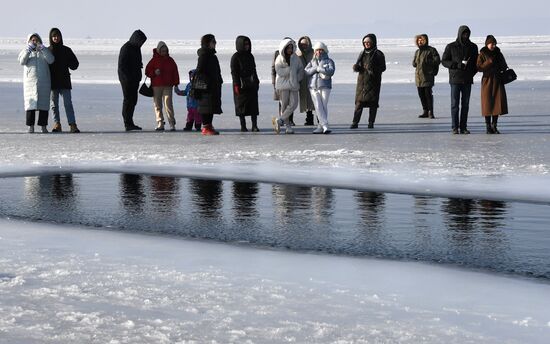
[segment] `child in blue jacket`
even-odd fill
[[[191,87],[192,82],[195,75],[195,69],[189,71],[189,77],[190,81],[186,86],[185,90],[181,91],[176,86],[175,93],[180,96],[187,96],[187,108],[188,112],[186,124],[183,130],[186,131],[191,131],[194,125],[196,130],[200,132],[202,123],[201,117],[198,111],[198,103],[196,99],[192,98],[189,94]]]

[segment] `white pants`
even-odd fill
[[[311,97],[313,101],[316,111],[316,115],[319,121],[319,126],[328,126],[328,105],[329,97],[332,89],[327,88],[323,88],[318,90],[310,89]]]
[[[291,115],[296,109],[299,103],[299,91],[287,90],[280,90],[279,93],[281,108],[281,117],[287,125],[288,124],[288,120]]]

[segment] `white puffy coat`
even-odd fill
[[[25,111],[30,110],[49,110],[50,103],[51,82],[49,64],[53,63],[55,58],[48,48],[44,47],[42,50],[34,49],[30,52],[26,48],[20,52],[18,59],[21,65],[24,66],[23,76],[24,96],[24,101]],[[33,35],[38,37],[41,43],[42,41],[37,33],[28,36],[28,42]]]
[[[275,83],[275,87],[277,91],[286,90],[298,91],[300,88],[300,82],[304,75],[303,65],[299,57],[294,53],[290,56],[290,66],[286,61],[284,57],[284,52],[287,46],[291,44],[294,46],[294,52],[296,51],[295,41],[289,39],[284,39],[279,46],[279,54],[275,62],[276,79]]]

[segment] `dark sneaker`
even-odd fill
[[[125,128],[126,131],[138,131],[142,130],[142,128],[134,124],[132,125],[130,125]]]
[[[356,123],[352,123],[349,128],[350,129],[356,129],[358,128],[358,124]]]
[[[470,131],[466,129],[462,130],[459,132],[462,134],[470,134]]]
[[[453,130],[452,128],[452,133],[455,134],[459,134],[459,133],[458,129],[454,128]]]

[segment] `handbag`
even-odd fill
[[[139,93],[144,96],[149,97],[153,97],[153,90],[152,85],[147,86],[149,85],[146,84],[147,76],[144,81],[139,90]]]
[[[513,69],[507,69],[501,73],[501,80],[503,84],[507,84],[517,79],[517,75]]]
[[[191,87],[189,92],[189,96],[194,99],[199,100],[202,96],[208,89],[208,85],[205,77],[204,74],[200,73],[196,73],[193,78],[193,79],[191,83]]]

